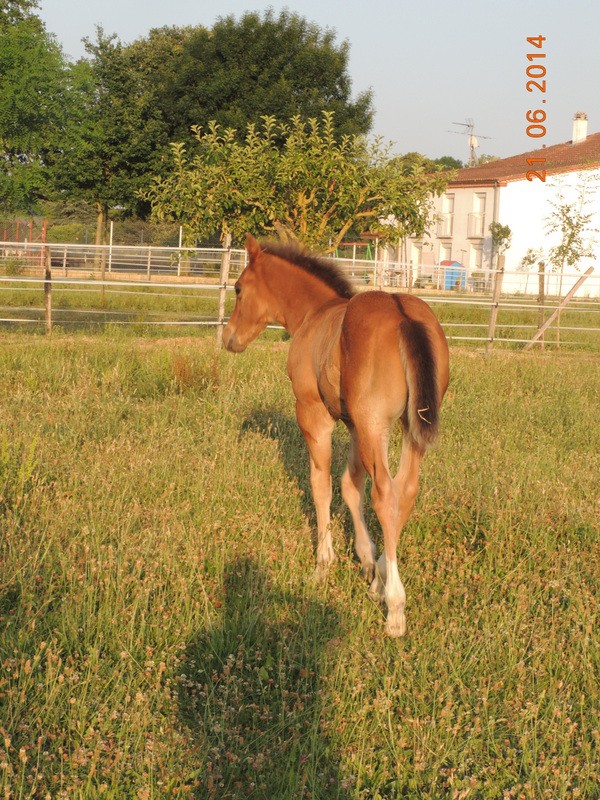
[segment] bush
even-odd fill
[[[16,256],[10,256],[1,262],[5,276],[15,276],[23,274],[24,270],[24,265],[22,260]]]
[[[86,242],[86,230],[89,235],[89,226],[79,223],[54,224],[47,230],[47,241],[51,243],[71,243],[80,244]]]

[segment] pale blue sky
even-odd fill
[[[374,93],[375,119],[373,132],[395,143],[396,152],[418,151],[432,158],[448,154],[466,161],[468,156],[467,138],[447,131],[461,129],[451,123],[474,119],[476,133],[493,138],[480,140],[479,154],[488,153],[503,157],[571,139],[573,113],[587,111],[590,132],[600,132],[600,48],[597,41],[600,28],[600,4],[595,0],[493,0],[457,0],[451,3],[440,0],[308,0],[283,2],[252,0],[100,0],[40,0],[40,15],[71,57],[83,56],[82,36],[94,37],[97,23],[126,43],[145,35],[151,28],[169,25],[212,25],[218,17],[273,8],[276,12],[285,8],[337,33],[338,42],[347,39],[350,44],[350,72],[355,93],[370,87]],[[526,92],[526,53],[539,52],[526,43],[527,36],[547,36],[544,44],[547,94]],[[527,109],[543,108],[547,113],[547,136],[543,139],[531,139],[525,134]]]

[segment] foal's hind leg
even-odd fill
[[[351,513],[355,531],[355,551],[361,562],[363,575],[370,584],[375,578],[375,546],[369,534],[365,521],[363,508],[365,476],[366,472],[361,459],[358,446],[356,432],[353,428],[349,428],[352,437],[351,441],[347,468],[342,477],[342,496]]]
[[[310,477],[312,494],[317,516],[317,546],[315,579],[325,578],[329,565],[335,561],[330,523],[330,509],[332,497],[331,470],[331,437],[335,422],[323,405],[315,404],[303,404],[298,401],[296,405],[297,419],[308,447],[310,456]]]
[[[401,457],[399,469],[394,479],[398,500],[398,515],[396,527],[398,539],[402,529],[413,511],[419,484],[419,468],[423,452],[414,442],[405,428],[403,436]],[[387,578],[387,568],[386,553],[384,552],[378,561],[377,568],[378,575],[372,586],[372,592],[377,592],[383,596]]]
[[[398,487],[389,472],[387,451],[390,427],[389,423],[374,424],[370,421],[367,428],[360,429],[358,425],[361,458],[372,480],[372,488],[371,497],[373,506],[382,527],[384,542],[384,552],[379,565],[385,581],[384,595],[388,611],[385,631],[392,636],[403,636],[406,628],[404,608],[406,599],[404,587],[400,578],[397,565],[397,547],[399,530],[398,525],[400,502]],[[372,584],[372,592],[382,585],[377,576]]]

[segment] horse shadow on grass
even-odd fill
[[[187,730],[197,742],[203,763],[196,773],[196,797],[203,799],[236,800],[250,796],[262,800],[300,800],[307,797],[323,800],[347,800],[349,783],[342,779],[328,734],[323,725],[324,712],[322,683],[326,670],[331,669],[338,635],[338,619],[335,610],[307,595],[300,597],[275,587],[257,561],[248,557],[235,557],[226,565],[219,619],[212,628],[201,633],[187,644],[184,673],[180,677],[179,704],[181,716]]]

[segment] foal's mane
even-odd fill
[[[354,296],[355,291],[352,285],[335,261],[313,255],[297,246],[273,242],[261,243],[262,252],[279,257],[297,266],[306,272],[312,275],[334,290],[340,297],[348,299]]]

